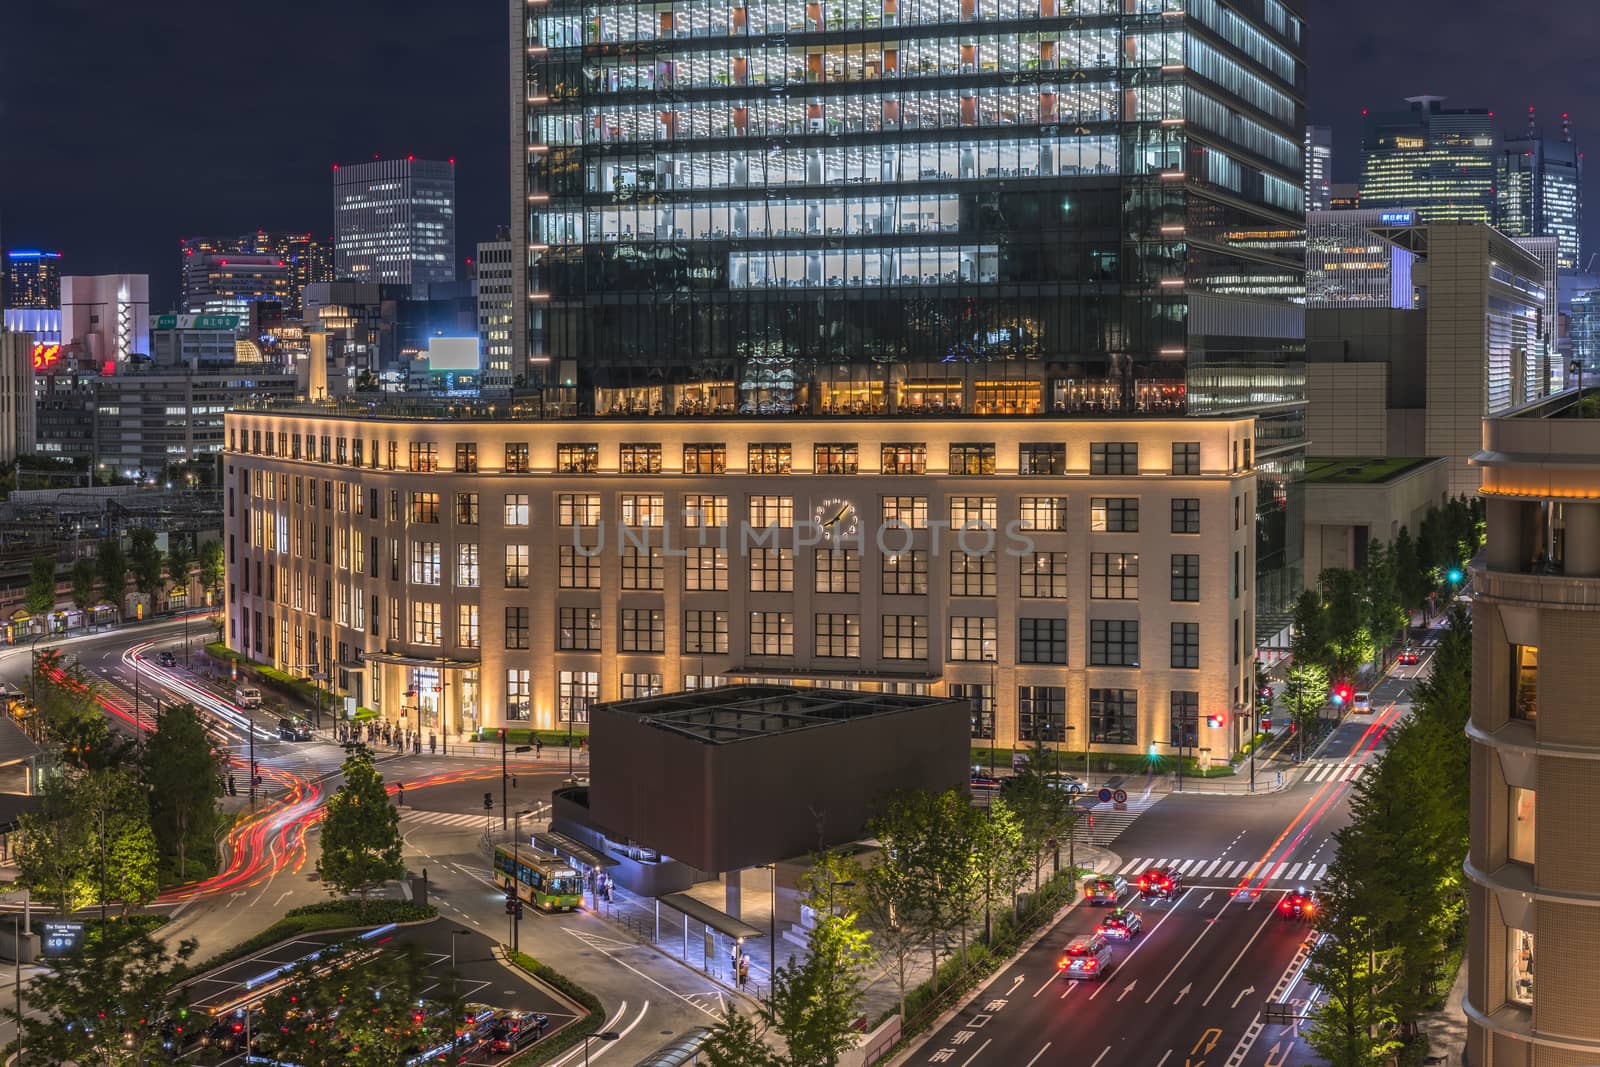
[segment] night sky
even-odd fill
[[[5,246],[62,249],[69,273],[148,272],[158,310],[176,299],[180,237],[263,228],[331,233],[331,165],[384,155],[458,159],[459,255],[493,234],[508,212],[507,5],[504,0],[151,0],[0,0],[0,212]],[[1499,0],[1306,0],[1310,5],[1310,121],[1336,127],[1336,178],[1356,177],[1360,109],[1402,106],[1402,97],[1426,93],[1448,96],[1450,106],[1488,106],[1519,132],[1531,103],[1555,130],[1562,111],[1571,111],[1579,140],[1600,125],[1600,84],[1594,61],[1593,0],[1543,0],[1510,8]],[[1600,166],[1587,176],[1586,252],[1600,249]]]

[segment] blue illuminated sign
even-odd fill
[[[1389,226],[1410,226],[1415,224],[1415,213],[1411,211],[1380,212],[1380,225]]]

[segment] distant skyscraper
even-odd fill
[[[525,368],[519,367],[513,372],[512,362],[513,352],[512,333],[514,316],[512,246],[508,236],[502,233],[495,241],[478,243],[476,261],[478,326],[484,370],[483,387],[485,391],[501,391],[510,387],[516,375],[525,373]]]
[[[196,310],[189,299],[191,261],[200,256],[269,256],[282,263],[288,281],[282,299],[286,316],[297,318],[301,315],[303,290],[307,284],[332,281],[333,275],[332,250],[328,242],[320,240],[308,233],[258,231],[240,236],[184,238],[181,242],[184,301],[186,310]]]
[[[454,161],[445,162],[409,158],[335,167],[335,273],[338,280],[409,285],[417,299],[426,299],[428,284],[455,281],[456,230]]]
[[[1331,126],[1314,125],[1306,127],[1304,150],[1306,172],[1305,195],[1307,212],[1329,210],[1332,205],[1332,130]]]
[[[148,354],[150,335],[149,302],[149,276],[141,273],[97,276],[64,276],[62,280],[62,343],[75,349],[79,357],[98,366],[110,362],[123,363],[136,354]]]
[[[274,301],[288,305],[291,293],[291,273],[288,262],[273,255],[249,254],[241,252],[204,252],[185,256],[182,311],[238,316],[242,322],[248,317],[250,304],[257,301]]]
[[[1563,113],[1561,138],[1546,138],[1537,126],[1535,110],[1530,106],[1528,128],[1525,136],[1505,139],[1498,164],[1496,185],[1498,229],[1514,237],[1555,236],[1559,241],[1561,270],[1573,270],[1581,267],[1582,180],[1582,155],[1572,138],[1569,116]]]
[[[1412,308],[1414,304],[1412,269],[1416,255],[1384,236],[1383,230],[1418,225],[1419,219],[1415,211],[1330,210],[1307,213],[1307,308]]]
[[[1353,210],[1360,207],[1360,187],[1357,182],[1333,183],[1330,192],[1330,203],[1329,207],[1333,210]]]
[[[14,250],[6,253],[5,307],[12,309],[58,309],[61,305],[61,253],[35,250]]]
[[[1580,361],[1584,367],[1586,375],[1592,376],[1600,366],[1600,291],[1586,291],[1575,296],[1571,303],[1570,331],[1571,347],[1571,358]],[[1576,384],[1575,380],[1569,384]]]
[[[1363,208],[1420,210],[1428,223],[1466,222],[1493,223],[1495,216],[1495,175],[1499,152],[1499,137],[1492,112],[1482,109],[1444,109],[1440,97],[1422,96],[1409,98],[1410,110],[1367,114],[1363,125],[1360,203]]]

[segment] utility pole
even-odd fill
[[[507,767],[507,728],[501,726],[499,734],[502,762],[502,830],[506,829],[508,822],[508,783],[509,779]]]

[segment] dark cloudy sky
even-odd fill
[[[159,305],[176,298],[178,238],[189,234],[277,228],[331,232],[330,165],[384,154],[457,159],[461,255],[507,216],[507,0],[0,0],[0,201],[7,247],[44,246],[65,251],[70,272],[149,271]],[[1509,8],[1499,0],[1305,0],[1310,6],[1310,120],[1336,127],[1338,176],[1353,178],[1360,108],[1382,108],[1423,92],[1448,96],[1454,106],[1488,106],[1518,129],[1530,103],[1553,121],[1570,110],[1580,138],[1600,125],[1593,0],[1536,0]],[[1596,246],[1600,208],[1591,171],[1586,246]]]

